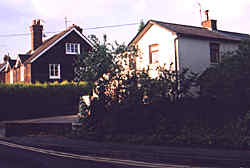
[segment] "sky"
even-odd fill
[[[240,0],[236,1],[230,0],[92,0],[90,1],[82,0],[1,0],[0,5],[0,62],[3,62],[3,56],[8,53],[13,59],[19,54],[26,53],[31,47],[30,40],[31,40],[29,27],[34,19],[41,19],[44,28],[45,36],[50,37],[54,34],[45,32],[59,32],[65,30],[65,17],[67,17],[68,25],[76,24],[84,29],[83,33],[87,36],[91,34],[94,34],[101,39],[105,33],[110,42],[116,41],[127,44],[131,41],[138,31],[140,19],[146,22],[151,19],[172,23],[182,24],[196,26],[200,26],[201,21],[200,12],[200,5],[203,12],[207,8],[210,12],[210,18],[217,20],[218,29],[230,31],[250,34],[250,24],[249,20],[250,16],[250,0]],[[138,25],[120,27],[97,29],[87,29],[89,28],[125,24],[131,23],[138,23]],[[19,34],[16,36],[12,35]]]

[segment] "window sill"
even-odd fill
[[[210,63],[210,65],[219,65],[221,63]]]
[[[60,77],[54,76],[50,76],[49,79],[60,79]]]
[[[70,52],[66,52],[66,54],[73,55],[77,55],[81,53]]]

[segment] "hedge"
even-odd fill
[[[0,117],[0,121],[15,120],[36,118],[43,117],[47,117],[63,115],[69,115],[76,114],[78,110],[79,99],[81,95],[88,94],[92,89],[92,85],[86,82],[76,83],[65,81],[61,83],[53,82],[55,83],[46,83],[24,84],[0,84],[0,110],[1,112]]]

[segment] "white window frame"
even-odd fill
[[[24,67],[23,64],[20,68],[20,81],[24,81]]]
[[[160,57],[159,52],[160,52],[159,48],[159,44],[157,43],[149,45],[149,64],[156,64],[160,62]]]
[[[61,78],[60,73],[61,75],[60,70],[60,64],[49,64],[49,79],[60,79]],[[57,65],[58,70],[58,74],[56,75],[55,73],[56,67]],[[54,72],[51,72],[51,70],[52,68]]]
[[[66,43],[65,46],[66,54],[80,54],[80,43]]]

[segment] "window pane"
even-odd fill
[[[76,50],[76,46],[77,45],[73,44],[73,51],[75,54]]]
[[[76,43],[66,43],[66,53],[72,54],[76,54],[81,52],[79,51],[80,49],[80,44]]]
[[[153,52],[152,55],[152,62],[154,63],[158,63],[159,61],[159,52],[157,51],[158,52]]]
[[[51,64],[49,66],[49,70],[50,76],[53,76],[53,69],[51,68],[53,68]]]
[[[68,43],[67,42],[66,47],[67,52],[70,52],[70,44]]]
[[[75,44],[75,53],[78,53],[78,44]]]
[[[151,64],[154,63],[152,64],[157,63],[159,62],[159,44],[153,44],[149,46],[149,63]]]
[[[219,44],[215,43],[211,43],[210,46],[210,59],[211,63],[219,63],[220,62],[219,51]]]
[[[54,74],[54,76],[58,76],[58,64],[54,64],[55,69]]]

